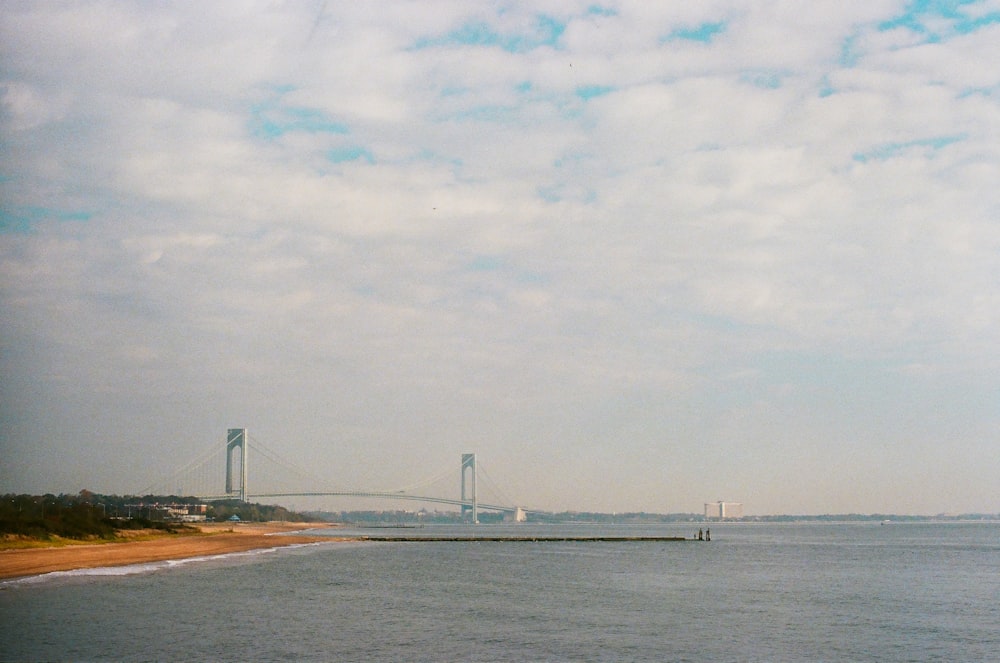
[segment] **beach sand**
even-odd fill
[[[304,523],[273,522],[269,523],[214,523],[196,524],[201,534],[166,535],[150,540],[65,546],[61,547],[0,550],[0,580],[53,572],[90,568],[128,565],[149,562],[215,555],[314,542],[329,542],[337,539],[327,536],[279,536],[283,533],[327,527],[324,523]]]

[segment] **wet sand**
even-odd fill
[[[79,545],[59,547],[0,550],[0,579],[6,579],[79,569],[127,565],[221,554],[307,543],[334,541],[333,537],[303,536],[284,536],[280,534],[328,526],[320,523],[275,523],[209,523],[196,525],[201,534],[166,535],[150,540]]]

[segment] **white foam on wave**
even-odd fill
[[[10,587],[29,585],[74,578],[128,576],[166,570],[190,564],[231,559],[250,558],[285,550],[292,550],[316,546],[326,545],[328,542],[308,542],[310,543],[293,544],[227,553],[140,563],[118,566],[98,567],[52,572],[0,581],[0,590]]]
[[[90,577],[127,576],[155,571],[166,567],[167,562],[149,562],[129,565],[89,568],[50,572],[42,574],[0,581],[0,589],[13,586],[29,585],[64,579]]]
[[[270,548],[261,548],[235,552],[184,558],[169,560],[165,560],[165,564],[170,567],[174,567],[193,563],[247,557],[251,557],[276,552],[282,549],[282,547],[272,547]],[[283,546],[290,548],[294,546]]]

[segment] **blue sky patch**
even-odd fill
[[[968,34],[976,31],[984,27],[995,24],[1000,23],[1000,12],[991,12],[987,14],[973,19],[967,18],[956,23],[955,28],[956,32],[960,34]]]
[[[340,163],[366,160],[369,164],[375,162],[373,155],[368,149],[358,146],[349,146],[333,149],[327,152],[327,160],[333,163]]]
[[[565,201],[572,201],[589,205],[597,202],[597,195],[595,191],[589,187],[569,186],[565,183],[557,183],[549,186],[539,186],[536,190],[538,197],[544,202],[553,204]]]
[[[528,270],[521,269],[512,264],[501,255],[480,254],[475,256],[463,266],[462,272],[472,274],[494,274],[506,280],[519,284],[538,285],[550,282],[550,278],[543,274]]]
[[[466,109],[447,116],[447,119],[455,121],[471,121],[502,122],[507,121],[515,110],[511,107],[496,105],[487,105]]]
[[[933,43],[955,35],[971,33],[990,25],[1000,23],[1000,12],[990,12],[980,16],[971,16],[962,8],[982,4],[980,0],[914,0],[908,4],[902,14],[879,24],[878,29],[884,31],[903,28],[925,36],[925,41]],[[928,22],[940,23],[942,19],[950,23],[950,31],[945,33],[932,30]]]
[[[480,272],[485,272],[496,271],[504,267],[504,263],[500,258],[496,256],[481,255],[474,258],[466,267],[467,271]]]
[[[566,23],[559,21],[555,18],[543,15],[538,17],[538,24],[542,37],[541,45],[555,47],[559,39],[565,31]]]
[[[597,5],[591,5],[587,10],[587,14],[593,16],[602,16],[606,17],[617,16],[618,12],[612,8],[608,8]]]
[[[0,208],[0,234],[11,233],[28,233],[35,224],[46,221],[73,222],[86,222],[92,218],[92,213],[80,210],[63,210],[41,207],[26,206],[11,208]]]
[[[754,72],[746,72],[741,76],[741,80],[754,86],[763,89],[779,89],[782,85],[782,78],[785,72],[769,71],[756,71]]]
[[[417,48],[426,48],[438,46],[500,46],[503,40],[502,36],[483,23],[477,24],[467,24],[440,37],[419,40],[415,46]]]
[[[682,40],[699,42],[704,43],[710,43],[715,36],[724,32],[726,26],[726,22],[713,22],[711,23],[705,23],[693,28],[678,28],[669,34],[664,41],[671,41]]]
[[[855,66],[860,59],[860,55],[857,48],[857,40],[856,36],[852,36],[845,39],[841,46],[841,52],[839,58],[839,63],[841,67],[850,68]]]
[[[958,99],[961,99],[972,96],[977,96],[992,97],[997,93],[998,87],[991,88],[985,87],[970,87],[962,90],[957,96]]]
[[[497,47],[511,53],[523,53],[542,46],[556,47],[566,27],[566,23],[546,15],[539,15],[536,20],[535,30],[529,33],[519,34],[502,34],[486,23],[468,23],[444,35],[419,39],[412,48],[416,50],[435,47],[462,46]]]
[[[891,142],[876,147],[866,152],[860,152],[853,155],[854,160],[861,163],[867,163],[871,161],[881,161],[893,158],[903,153],[916,148],[926,148],[930,153],[966,139],[966,134],[951,136],[942,136],[903,142]]]
[[[576,96],[585,101],[608,94],[614,90],[614,88],[609,86],[592,85],[588,86],[583,86],[576,88],[575,92]]]
[[[253,105],[250,110],[251,116],[250,126],[252,134],[260,138],[271,140],[278,138],[287,133],[294,132],[344,134],[349,133],[349,128],[344,124],[336,121],[318,109],[282,105],[278,100],[270,100]]]
[[[332,120],[319,111],[303,108],[287,108],[270,114],[260,113],[254,113],[253,134],[270,140],[291,132],[346,134],[350,131],[347,126]]]
[[[823,98],[830,96],[836,93],[837,91],[833,86],[828,76],[824,76],[821,82],[819,94],[820,97]]]
[[[562,196],[558,187],[539,187],[537,191],[538,196],[544,201],[550,203],[556,203],[562,201]]]
[[[439,93],[441,97],[455,97],[464,95],[470,92],[469,88],[465,86],[458,86],[453,85],[442,87]]]
[[[865,401],[885,397],[886,381],[893,368],[892,358],[853,358],[821,351],[809,352],[794,350],[765,351],[756,356],[754,363],[755,375],[754,380],[763,384],[794,385],[800,387],[789,395],[795,399],[826,399],[832,389],[843,394],[845,398],[857,398]]]
[[[444,155],[429,148],[423,148],[416,154],[415,159],[418,161],[439,164],[445,164],[457,168],[463,166],[463,160],[459,158]]]

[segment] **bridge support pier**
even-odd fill
[[[473,453],[463,453],[462,458],[461,491],[461,499],[463,503],[461,507],[461,514],[464,521],[471,515],[470,519],[472,523],[478,524],[478,507],[476,487],[476,455]],[[467,474],[471,474],[471,480],[467,483]],[[467,492],[467,486],[471,490]]]
[[[226,461],[226,479],[225,492],[228,496],[238,491],[238,498],[245,503],[247,494],[247,464],[248,450],[247,429],[228,429],[227,438]],[[238,490],[234,490],[233,452],[237,447],[240,451],[238,486]]]

